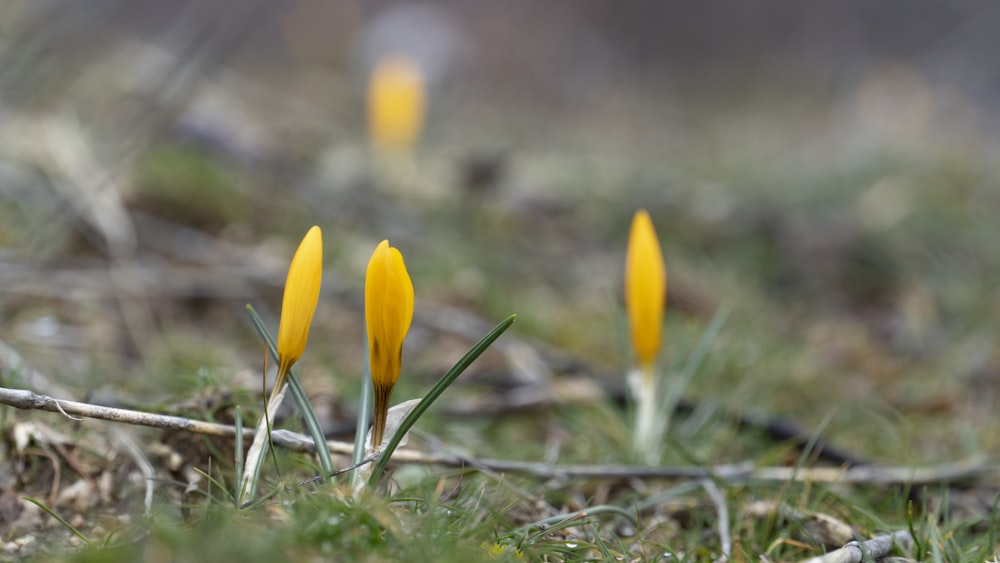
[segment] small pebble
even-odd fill
[[[22,549],[34,543],[37,539],[32,535],[27,535],[20,538],[16,539],[13,543],[17,544],[18,548]]]
[[[86,523],[85,517],[81,514],[75,514],[69,518],[68,522],[75,528],[79,529]]]

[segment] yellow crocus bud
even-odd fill
[[[625,272],[625,296],[632,346],[640,370],[645,373],[651,373],[661,345],[662,333],[662,323],[667,284],[665,268],[661,250],[651,219],[645,210],[638,210],[632,221],[628,245]]]
[[[277,343],[278,369],[274,387],[274,393],[280,390],[291,367],[304,353],[311,324],[318,301],[322,275],[322,257],[323,253],[321,228],[313,226],[304,237],[293,257],[289,270],[284,290]]]
[[[386,239],[376,246],[368,265],[365,283],[365,311],[369,353],[370,369],[374,391],[374,419],[371,436],[373,449],[382,443],[391,392],[400,375],[402,346],[412,320],[414,304],[414,290],[402,256],[398,249],[391,247]]]
[[[407,151],[412,147],[420,136],[423,125],[425,106],[425,85],[422,70],[415,60],[405,55],[393,54],[382,57],[377,61],[370,78],[368,89],[368,108],[369,132],[373,143],[378,149],[393,152]]]

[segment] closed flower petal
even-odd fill
[[[277,344],[279,362],[278,377],[275,383],[275,391],[280,388],[289,369],[304,353],[311,324],[318,301],[322,275],[322,234],[319,226],[313,226],[306,234],[293,257],[287,277],[283,298]]]
[[[365,284],[365,311],[369,350],[370,369],[375,393],[375,412],[372,439],[373,447],[381,444],[386,415],[392,390],[400,375],[402,346],[411,324],[414,305],[414,290],[401,253],[384,239],[375,249],[368,265]]]
[[[651,220],[646,210],[640,210],[635,215],[632,222],[627,253],[625,275],[625,297],[632,345],[635,356],[640,368],[647,369],[651,368],[657,357],[661,346],[663,313],[666,295],[666,274],[661,249]]]

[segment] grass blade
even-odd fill
[[[308,433],[313,439],[319,457],[323,475],[332,475],[335,471],[323,431],[303,389],[291,370],[287,377],[287,385],[303,417]],[[252,306],[248,304],[246,307],[255,328],[261,337],[267,344],[271,356],[276,362],[278,358],[275,341]]]
[[[696,373],[704,361],[710,349],[718,337],[729,315],[729,307],[720,307],[713,317],[692,351],[689,355],[679,375],[672,385],[668,385],[668,390],[663,400],[659,418],[667,423],[673,415],[682,396]]]
[[[285,397],[289,386],[283,386],[279,391],[273,392],[265,409],[265,415],[258,423],[255,430],[256,434],[250,448],[247,452],[243,480],[240,485],[239,502],[240,506],[246,505],[256,494],[262,470],[267,454],[271,453],[274,460],[274,453],[270,446],[270,436],[268,430],[271,423],[267,418],[269,412],[277,412]]]
[[[520,527],[516,530],[526,533],[533,529],[537,528],[544,533],[550,533],[568,527],[568,525],[582,519],[602,514],[612,514],[620,516],[624,518],[634,525],[638,525],[634,510],[628,509],[613,505],[596,505],[568,514],[561,514],[549,517]]]
[[[34,504],[47,513],[72,532],[91,548],[95,548],[95,544],[81,532],[67,521],[40,501],[34,498],[28,496],[24,496],[23,499]]]
[[[369,480],[370,487],[377,484],[393,452],[407,432],[439,396],[501,335],[511,326],[516,319],[516,315],[512,315],[497,325],[468,351],[437,383],[424,397],[402,422],[375,464]]]

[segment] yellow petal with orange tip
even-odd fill
[[[633,218],[629,238],[625,271],[625,296],[632,346],[637,361],[641,369],[647,370],[652,368],[661,347],[663,314],[667,287],[666,274],[660,245],[651,218],[645,210],[639,210]]]

